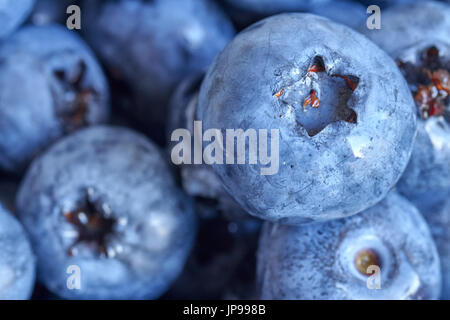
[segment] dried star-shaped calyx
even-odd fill
[[[116,223],[116,219],[112,217],[111,211],[107,205],[98,201],[93,200],[93,195],[94,191],[91,189],[87,189],[85,197],[81,203],[72,211],[64,213],[67,222],[74,226],[77,232],[77,238],[70,248],[68,254],[71,256],[76,255],[76,250],[74,250],[77,245],[82,243],[86,245],[99,255],[108,255],[108,239],[113,234]]]
[[[413,93],[415,101],[420,111],[420,115],[424,119],[435,116],[443,116],[448,110],[450,103],[450,61],[444,62],[437,48],[433,46],[426,49],[421,56],[419,66],[408,62],[398,61],[398,65],[405,77]]]
[[[86,75],[87,67],[83,61],[79,61],[77,72],[75,76],[69,77],[64,70],[58,70],[54,71],[54,75],[65,89],[68,98],[66,102],[70,107],[65,106],[61,108],[62,112],[59,112],[59,116],[67,126],[65,129],[69,132],[84,126],[87,125],[87,117],[89,104],[96,94],[95,90],[84,86],[83,81]]]
[[[323,58],[319,56],[316,56],[307,70],[303,73],[297,68],[287,67],[280,70],[276,75],[279,79],[280,86],[272,95],[284,104],[293,107],[296,111],[296,117],[297,123],[307,130],[309,136],[313,136],[320,132],[330,123],[340,121],[345,121],[351,123],[356,123],[357,119],[356,112],[348,106],[348,102],[353,93],[356,89],[359,79],[351,75],[331,74],[327,72]]]

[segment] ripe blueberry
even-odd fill
[[[279,172],[273,175],[260,175],[262,165],[213,165],[214,170],[222,180],[227,191],[250,213],[264,219],[292,224],[326,220],[353,215],[375,204],[383,198],[399,179],[409,159],[416,131],[416,117],[414,104],[405,80],[391,58],[364,37],[346,27],[317,16],[308,14],[283,14],[263,20],[251,26],[238,35],[217,58],[206,75],[199,96],[197,118],[203,121],[203,129],[279,129]],[[249,148],[248,143],[245,151],[248,156]]]
[[[31,241],[38,259],[39,277],[49,290],[65,298],[86,299],[133,299],[156,298],[165,292],[181,271],[195,238],[196,222],[191,202],[177,187],[159,150],[143,136],[125,128],[97,126],[79,131],[61,140],[33,162],[19,190],[16,207],[20,218],[31,237]],[[71,277],[66,273],[74,266],[80,271]],[[76,285],[78,278],[81,287],[68,286],[67,282],[72,279]]]

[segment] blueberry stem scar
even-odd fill
[[[68,254],[71,256],[75,255],[74,248],[78,243],[86,243],[90,247],[97,251],[98,255],[107,255],[107,245],[108,237],[112,234],[116,223],[116,219],[112,218],[108,206],[92,199],[93,194],[93,190],[89,188],[90,189],[85,190],[86,193],[82,203],[80,203],[76,209],[72,211],[64,213],[66,220],[76,228],[78,233],[78,237],[70,248]]]

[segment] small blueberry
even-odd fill
[[[18,193],[16,205],[19,217],[28,231],[38,259],[38,276],[48,289],[64,298],[83,299],[134,299],[157,298],[164,293],[181,271],[195,238],[196,221],[191,201],[178,189],[159,149],[143,136],[125,128],[100,126],[95,126],[77,132],[63,139],[54,145],[31,165]]]

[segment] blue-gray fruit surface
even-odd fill
[[[24,230],[16,218],[11,215],[0,203],[0,300],[22,300],[30,298],[34,287],[36,261],[29,242]]]
[[[17,208],[19,216],[30,235],[32,244],[38,259],[38,277],[49,290],[65,298],[84,299],[134,299],[157,298],[164,293],[181,271],[195,238],[196,222],[191,202],[176,186],[165,161],[157,147],[144,137],[128,129],[116,127],[98,126],[79,131],[55,144],[32,164],[20,188],[17,199]]]
[[[175,87],[182,79],[190,74],[206,70],[215,57],[232,38],[235,32],[228,18],[212,0],[180,0],[130,1],[125,0],[115,1],[84,1],[84,10],[86,27],[82,30],[113,76],[127,82],[136,98],[137,104],[127,111],[146,124],[161,125],[166,119],[168,99]]]
[[[270,17],[251,26],[239,34],[221,53],[208,71],[200,91],[197,118],[203,122],[203,129],[254,129],[279,130],[279,171],[272,175],[261,175],[261,169],[267,165],[248,165],[213,165],[214,170],[222,180],[227,191],[250,213],[267,220],[291,224],[328,220],[353,215],[366,209],[380,201],[397,182],[409,161],[416,132],[416,115],[414,103],[405,80],[392,59],[366,38],[347,27],[311,14],[292,13]]]
[[[51,25],[47,26],[27,26],[14,33],[0,48],[0,170],[16,173],[22,172],[35,156],[62,136],[82,127],[107,121],[109,117],[109,90],[106,80],[98,62],[82,39],[75,33],[61,26]]]
[[[21,23],[25,21],[34,6],[35,0],[0,0],[0,41],[5,38],[17,28],[19,27]]]
[[[364,30],[365,34],[395,59],[400,69],[408,82],[415,104],[418,117],[418,133],[411,159],[405,172],[398,184],[398,190],[423,211],[427,211],[432,206],[442,201],[447,196],[450,189],[450,32],[450,6],[442,3],[432,2],[426,2],[408,6],[401,6],[388,9],[383,13],[383,26],[381,30]],[[404,17],[415,17],[410,20]]]
[[[410,202],[393,192],[388,195],[383,201],[360,214],[347,218],[297,227],[266,223],[261,236],[258,254],[258,285],[262,299],[383,299],[439,299],[441,284],[441,277],[438,253],[427,225],[420,213]]]
[[[423,215],[429,226],[433,237],[436,244],[440,259],[442,275],[442,288],[441,299],[450,300],[450,194],[448,194],[447,199],[436,204],[427,210],[422,211]]]

